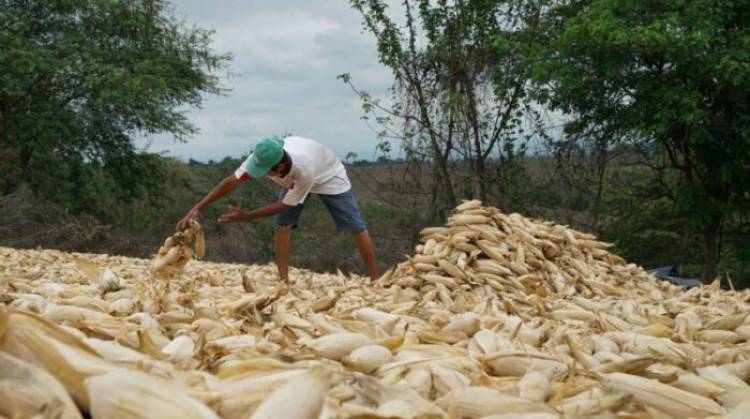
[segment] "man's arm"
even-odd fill
[[[222,215],[217,221],[221,224],[230,223],[240,221],[250,221],[254,219],[276,215],[292,207],[285,204],[281,201],[276,202],[252,211],[246,211],[230,205],[231,212]]]
[[[234,175],[230,175],[221,181],[199,202],[178,222],[177,227],[178,229],[182,229],[188,224],[189,220],[199,215],[202,210],[212,203],[234,191],[238,186],[246,181],[246,178],[238,178]]]

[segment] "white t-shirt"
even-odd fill
[[[335,154],[329,149],[316,141],[301,137],[293,136],[284,139],[284,149],[291,158],[292,168],[284,178],[269,175],[265,176],[288,190],[282,201],[285,205],[294,206],[303,203],[309,193],[331,195],[343,193],[351,189],[351,184],[346,173],[345,167]],[[249,177],[246,167],[252,155],[235,171],[235,176],[240,179]]]

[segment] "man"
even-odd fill
[[[352,235],[370,276],[373,280],[378,278],[373,244],[351,190],[351,184],[342,163],[330,149],[315,141],[301,137],[291,136],[284,139],[265,139],[256,145],[253,152],[234,173],[220,182],[177,223],[179,230],[210,204],[234,191],[238,186],[251,178],[260,178],[264,176],[282,186],[279,201],[252,211],[230,206],[231,211],[219,217],[218,222],[224,224],[241,221],[250,221],[258,218],[276,215],[275,244],[275,256],[280,279],[288,282],[288,269],[292,228],[297,226],[308,195],[314,194],[319,196],[332,216],[338,231],[349,231]]]

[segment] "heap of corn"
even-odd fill
[[[469,201],[456,208],[445,227],[425,228],[415,254],[373,283],[363,277],[292,270],[290,286],[278,284],[274,267],[187,262],[191,254],[183,250],[169,276],[162,275],[159,262],[111,256],[0,248],[0,417],[123,418],[137,417],[182,418],[498,418],[627,417],[631,418],[750,417],[750,320],[748,316],[750,292],[723,291],[715,284],[686,291],[653,278],[609,252],[605,243],[563,226],[529,220]],[[190,237],[168,244],[189,248]]]
[[[155,273],[162,274],[173,274],[181,272],[187,263],[194,255],[200,258],[204,256],[205,252],[205,240],[203,230],[197,220],[191,219],[186,228],[165,239],[164,243],[160,248],[153,262],[152,268]]]

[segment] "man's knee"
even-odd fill
[[[285,241],[289,238],[291,237],[293,225],[291,224],[278,224],[275,226],[274,233],[278,240],[279,238]]]

